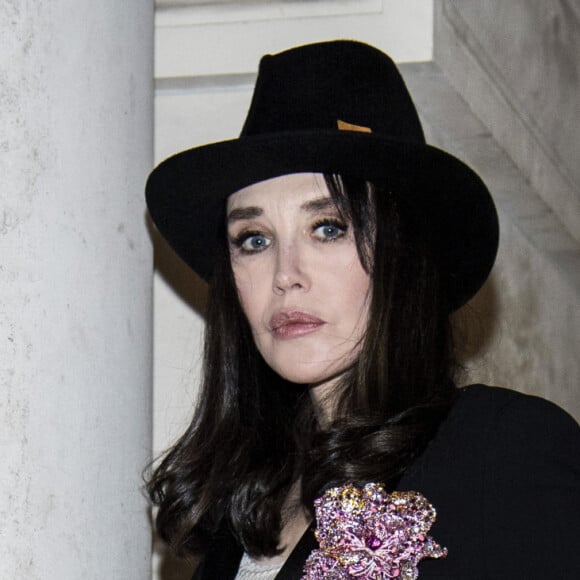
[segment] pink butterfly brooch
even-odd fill
[[[320,547],[311,553],[305,564],[302,580],[340,580],[344,579],[383,580],[389,579],[414,580],[418,577],[418,563],[425,558],[439,558],[447,556],[447,549],[440,546],[427,533],[436,519],[436,511],[423,495],[414,491],[387,493],[384,487],[377,483],[369,483],[361,488],[351,484],[327,490],[315,503],[317,526],[315,534]]]

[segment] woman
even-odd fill
[[[477,292],[491,269],[497,249],[497,215],[486,187],[472,170],[450,155],[426,145],[414,106],[394,63],[377,49],[353,41],[337,41],[300,47],[262,59],[252,104],[240,138],[183,152],[162,163],[148,180],[147,195],[151,217],[175,250],[210,286],[203,383],[199,403],[189,429],[163,460],[148,485],[152,499],[159,507],[157,526],[161,536],[183,554],[205,555],[194,578],[428,578],[580,578],[576,533],[580,531],[580,436],[578,426],[565,413],[543,400],[480,385],[456,390],[449,315]]]

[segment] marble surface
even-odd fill
[[[466,370],[464,382],[480,381],[512,387],[522,391],[543,396],[560,404],[580,419],[580,398],[577,387],[580,376],[580,342],[577,330],[580,326],[580,245],[562,226],[559,218],[531,186],[529,181],[449,82],[438,66],[432,62],[402,65],[404,77],[415,100],[425,127],[428,141],[456,155],[475,168],[490,188],[498,209],[501,230],[499,255],[490,279],[475,298],[455,316],[459,328],[458,345]]]
[[[465,98],[474,112],[486,125],[535,190],[558,217],[562,224],[575,239],[580,241],[580,101],[580,4],[572,1],[513,0],[509,2],[465,0],[459,3],[446,0],[438,0],[435,4],[434,60],[441,66],[451,83]]]

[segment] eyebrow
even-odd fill
[[[249,206],[245,207],[235,208],[228,214],[227,219],[229,225],[237,221],[248,220],[261,216],[263,213],[263,209],[257,206]],[[324,197],[308,201],[300,205],[300,209],[309,213],[313,213],[331,209],[336,209],[336,205],[331,197]]]
[[[228,214],[227,219],[228,223],[232,223],[237,221],[244,220],[252,219],[259,216],[263,214],[263,209],[255,206],[249,206],[247,207],[235,208]]]
[[[332,209],[336,209],[336,205],[334,201],[331,197],[322,197],[324,198],[319,198],[306,202],[300,206],[300,209],[306,211],[310,213]]]

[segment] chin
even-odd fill
[[[298,344],[293,342],[284,342],[272,349],[270,344],[258,344],[258,349],[266,363],[279,375],[284,379],[290,382],[303,385],[315,386],[334,381],[350,368],[356,358],[357,353],[345,348],[336,348],[334,344],[322,348],[314,342],[302,341]]]
[[[295,384],[308,385],[314,387],[330,382],[333,382],[344,373],[347,368],[342,365],[320,365],[316,363],[295,362],[294,364],[289,364],[285,361],[283,365],[278,365],[273,362],[266,361],[273,370],[284,379]]]

